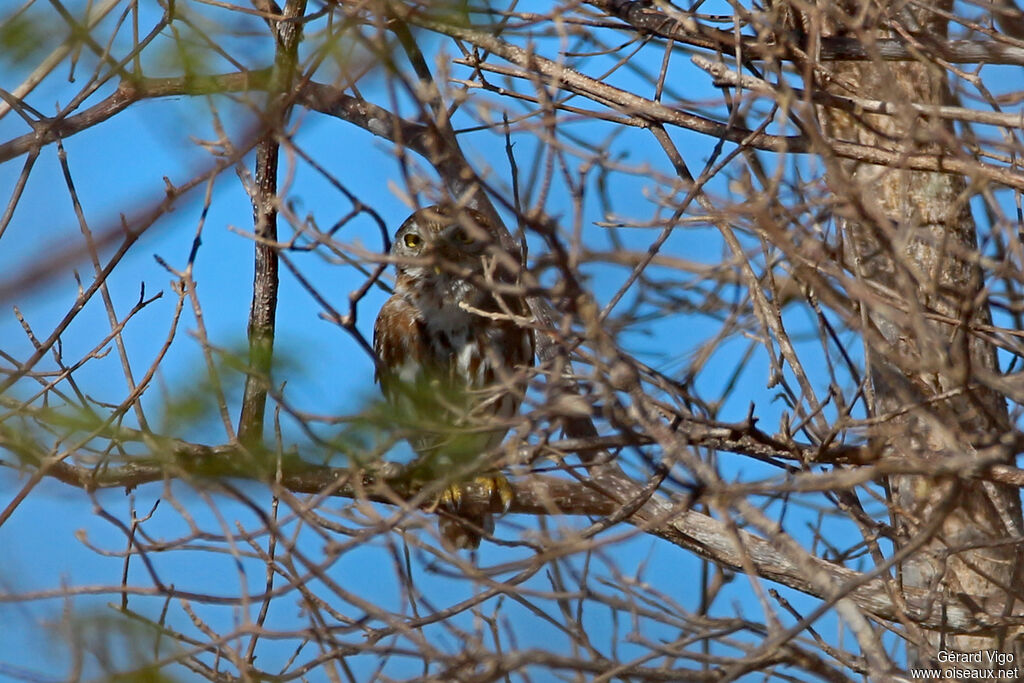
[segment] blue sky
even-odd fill
[[[182,180],[198,156],[187,138],[206,135],[201,101],[143,102],[120,117],[67,140],[66,149],[82,205],[96,230],[116,212],[159,196],[165,175]],[[0,545],[14,550],[0,572],[4,593],[53,589],[59,586],[117,585],[123,561],[99,556],[83,542],[112,552],[124,549],[124,536],[95,514],[94,503],[124,518],[131,502],[120,489],[98,492],[93,502],[86,494],[53,481],[43,481],[0,530]],[[277,349],[288,358],[278,376],[288,381],[287,395],[296,407],[322,414],[351,414],[376,395],[370,360],[345,332],[318,317],[318,308],[291,275],[282,270]],[[227,173],[217,180],[195,267],[195,279],[210,340],[221,348],[242,348],[251,288],[251,242],[234,230],[251,230],[251,210],[237,177]],[[110,279],[111,296],[120,315],[133,306],[143,284],[148,296],[162,290],[164,296],[139,313],[123,334],[139,375],[164,342],[175,303],[170,274],[154,260],[157,255],[173,268],[184,268],[200,215],[202,193],[197,191],[148,232]],[[388,187],[399,176],[386,144],[361,131],[315,114],[305,116],[298,143],[344,182],[348,189],[379,211],[394,229],[407,212]],[[58,246],[81,239],[51,146],[42,155],[4,242],[15,246],[1,255],[7,274]],[[59,620],[65,602],[53,600],[0,606],[6,623],[17,623],[13,637],[0,641],[0,661],[9,675],[19,667],[53,677],[70,667],[70,652],[53,646],[60,637],[46,631]],[[145,398],[150,421],[157,425],[165,400],[191,391],[204,369],[192,315],[187,311],[158,381]],[[240,590],[232,560],[196,552],[178,552],[154,558],[155,566],[181,589],[231,594]],[[697,560],[683,552],[643,538],[617,545],[615,551],[650,559],[654,581],[681,603],[694,607],[689,578],[697,571]],[[387,558],[380,545],[352,552],[330,569],[350,589],[383,604],[396,600],[396,577],[388,572],[366,571]],[[678,365],[699,322],[676,319],[655,323],[630,335],[644,360],[658,366]],[[321,227],[329,225],[349,208],[339,194],[307,167],[299,167],[289,195],[298,215],[313,214]],[[45,332],[66,312],[78,289],[70,272],[15,302],[34,329]],[[297,254],[293,259],[336,307],[344,311],[347,294],[360,284],[349,268],[329,263],[315,254]],[[75,378],[94,400],[117,402],[126,390],[115,350],[85,365]],[[77,359],[110,330],[97,296],[64,337],[65,358]],[[472,586],[424,574],[420,586],[438,606],[464,598]],[[520,645],[549,646],[560,636],[511,605],[504,612],[526,625]],[[9,305],[0,317],[6,351],[28,355],[29,345]],[[207,502],[187,486],[175,486],[176,496],[202,526],[217,527]],[[70,604],[75,614],[109,616],[117,595],[76,597]],[[628,272],[610,267],[593,272],[594,294],[605,301]],[[718,259],[717,250],[702,248],[708,231],[694,231],[669,242],[684,242],[687,258]],[[164,502],[155,514],[151,530],[173,537],[184,525]],[[221,443],[225,437],[216,419],[205,419],[184,435],[201,442]],[[385,292],[373,291],[360,305],[360,329],[366,337]],[[160,483],[135,491],[136,509],[143,515],[163,493]],[[301,624],[293,599],[272,612],[276,628]],[[493,138],[488,146],[468,147],[502,174],[503,157]],[[243,507],[222,497],[217,502],[224,517],[256,523]],[[369,249],[380,249],[373,226],[365,222],[344,230],[354,231]],[[294,646],[267,647],[260,661],[287,660]],[[151,615],[163,604],[161,599],[131,598],[132,607]],[[205,610],[210,622],[228,629],[233,617],[230,610]],[[0,167],[0,185],[9,187],[21,169],[13,162]],[[611,638],[606,619],[593,615],[593,638]],[[25,479],[6,471],[0,474],[4,489],[13,493]],[[617,200],[615,209],[635,218],[648,208]],[[645,230],[623,234],[624,241],[641,246],[651,237]],[[630,131],[622,146],[637,157],[640,131]],[[259,585],[263,565],[255,562],[245,571],[252,586]],[[506,561],[498,548],[484,548],[480,562]],[[269,496],[260,486],[246,486],[256,500],[269,505]],[[130,578],[147,585],[141,562],[135,562]],[[127,661],[130,639],[112,638]],[[637,179],[629,190],[641,194],[650,184]],[[79,264],[85,282],[92,276],[89,263]],[[355,669],[376,665],[368,658]],[[459,645],[438,633],[452,648]]]
[[[123,561],[94,551],[123,551],[125,537],[98,513],[103,510],[125,519],[133,502],[141,516],[163,499],[146,528],[152,535],[172,538],[187,531],[186,514],[200,527],[216,532],[224,525],[259,526],[251,510],[227,496],[184,483],[144,485],[130,497],[118,489],[88,494],[46,479],[0,529],[0,547],[8,549],[0,569],[0,593],[119,584]],[[110,226],[119,214],[160,199],[165,176],[180,184],[207,158],[194,141],[213,137],[209,103],[201,98],[176,98],[138,103],[127,112],[65,141],[68,159],[85,214],[95,231]],[[376,398],[371,358],[342,329],[320,318],[317,304],[282,267],[277,346],[282,361],[276,375],[293,407],[325,415],[351,415]],[[211,343],[225,349],[243,349],[252,278],[252,242],[240,233],[251,231],[251,208],[240,181],[230,170],[217,179],[195,266],[197,289]],[[167,336],[175,301],[169,274],[154,257],[177,269],[185,266],[201,215],[201,188],[148,230],[108,281],[114,305],[121,316],[135,304],[142,285],[148,295],[164,292],[126,327],[124,338],[138,375],[146,369]],[[297,144],[383,217],[393,231],[409,211],[396,197],[405,187],[390,145],[345,123],[313,113],[296,112]],[[108,594],[0,605],[0,623],[8,624],[0,641],[0,681],[20,670],[34,671],[40,680],[61,680],[74,658],[53,630],[64,612],[112,618],[120,596]],[[42,152],[0,250],[0,282],[59,249],[82,241],[53,145]],[[615,567],[693,610],[700,562],[687,551],[641,536],[611,543],[593,558],[594,576],[616,582]],[[243,574],[252,593],[263,582],[263,563],[195,550],[151,555],[159,574],[180,589],[234,595]],[[671,375],[687,364],[691,353],[715,331],[717,323],[692,314],[654,319],[622,336],[623,345],[643,360]],[[617,176],[612,194],[615,212],[630,219],[650,218],[660,186],[655,175],[673,172],[646,131],[627,128],[611,145],[619,162],[650,167],[651,172]],[[23,359],[32,349],[12,309],[15,304],[38,335],[47,333],[71,306],[79,287],[70,271],[13,300],[0,302],[0,337],[5,351]],[[329,576],[357,596],[398,610],[402,591],[389,546],[381,539],[350,549],[329,566]],[[186,307],[176,339],[144,401],[151,423],[160,424],[167,402],[190,394],[205,371],[194,317]],[[285,156],[281,169],[295,173],[286,195],[298,217],[312,216],[325,229],[351,208],[343,196],[310,167]],[[753,401],[765,430],[773,431],[786,404],[769,388],[766,355],[757,348],[742,379],[743,388],[723,406],[719,418],[741,420]],[[346,311],[347,297],[363,280],[352,268],[332,262],[322,253],[292,254],[303,273],[338,310]],[[92,400],[118,403],[127,392],[115,349],[105,357],[91,361],[74,374],[79,385]],[[67,362],[76,361],[110,331],[106,315],[97,296],[62,337]],[[673,233],[662,252],[708,263],[720,262],[725,252],[716,231],[695,227]],[[503,138],[488,131],[462,136],[473,161],[500,185],[509,181]],[[432,570],[427,558],[417,553],[417,587],[437,606],[455,603],[477,587]],[[508,600],[503,608],[522,646],[557,648],[563,634]],[[700,394],[715,398],[751,341],[734,338],[717,353],[697,383]],[[643,648],[625,642],[631,624],[616,624],[595,605],[584,618],[598,647],[640,654]],[[727,588],[718,612],[765,619],[744,577],[737,577]],[[629,271],[608,265],[588,268],[588,286],[600,303],[609,300]],[[588,203],[583,223],[589,248],[613,249],[596,201]],[[381,242],[372,221],[360,219],[342,229],[337,239],[379,251]],[[713,139],[673,132],[694,172],[712,152]],[[214,103],[227,129],[237,137],[252,119],[243,107],[216,97]],[[271,623],[280,631],[305,624],[293,595],[275,604]],[[214,445],[226,440],[216,418],[189,424],[182,437]],[[28,100],[43,112],[75,90],[56,78]],[[775,472],[734,456],[721,456],[721,467],[730,477],[762,477]],[[359,330],[369,339],[375,313],[387,294],[375,287],[359,305]],[[793,506],[786,518],[792,535],[809,542],[815,512]],[[323,537],[293,521],[286,528],[309,554],[323,553]],[[558,179],[546,211],[569,221],[572,209],[565,188]],[[219,629],[229,630],[239,614],[231,608],[201,607],[203,617]],[[479,552],[482,566],[523,558],[523,551],[486,546]],[[261,650],[261,665],[286,662],[295,643],[277,642]],[[816,382],[827,383],[814,339],[800,343]],[[648,230],[621,230],[618,235],[626,247],[643,250],[656,235]],[[686,97],[712,101],[718,94],[689,70]],[[577,123],[565,130],[596,141],[613,132],[607,124]],[[0,469],[0,487],[7,501],[26,481],[26,476]],[[11,89],[24,74],[19,64],[0,63],[0,87]],[[25,124],[12,114],[0,119],[0,141],[26,132]],[[0,165],[0,189],[14,186],[23,158]],[[131,607],[154,617],[163,606],[162,598],[131,597]],[[237,484],[257,505],[270,506],[270,496],[260,484]],[[345,499],[326,501],[318,511],[329,519],[345,520]],[[514,140],[520,165],[529,159],[536,141],[524,134]],[[537,521],[510,516],[498,530],[511,536]],[[131,661],[132,637],[111,638],[117,659]],[[793,331],[812,329],[812,322],[802,309],[786,317]],[[817,626],[834,643],[839,637],[837,621],[829,614]],[[142,562],[133,561],[128,584],[149,584]],[[370,654],[351,661],[357,671],[367,676],[377,662]],[[782,593],[801,611],[814,602],[785,589]],[[523,585],[538,592],[552,588],[540,574]],[[415,662],[396,663],[391,675],[416,674]],[[650,638],[675,637],[664,626],[642,629]],[[430,635],[453,649],[459,644],[435,626]],[[85,259],[76,266],[83,282],[92,280],[92,266]],[[721,197],[729,192],[724,177],[707,188]],[[176,611],[169,622],[185,631],[194,628]],[[379,79],[366,94],[386,103]],[[550,519],[548,525],[582,525],[585,519]],[[286,418],[285,432],[301,450],[303,444]],[[228,376],[229,394],[238,395],[239,375]],[[86,638],[120,631],[113,627],[86,634]],[[87,671],[99,672],[95,660],[87,660]],[[12,391],[26,396],[28,382]],[[468,616],[458,624],[472,629]],[[110,94],[109,86],[91,100]],[[840,524],[840,533],[856,533]]]

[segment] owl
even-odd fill
[[[469,467],[472,476],[508,508],[513,491],[505,478],[481,459],[500,444],[520,404],[528,368],[533,364],[534,342],[532,330],[519,324],[528,311],[522,296],[494,292],[495,284],[508,284],[515,279],[493,256],[502,247],[496,231],[479,211],[435,205],[413,213],[398,229],[391,251],[397,270],[394,292],[381,309],[375,322],[373,346],[379,360],[376,378],[397,415],[412,426],[409,440],[417,456],[407,471],[413,481],[424,484],[450,479],[451,471]],[[448,548],[477,549],[483,534],[494,530],[492,513],[463,510],[461,481],[450,481],[435,504],[449,512],[438,520],[442,539]]]

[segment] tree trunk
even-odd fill
[[[973,369],[997,370],[995,350],[976,333],[977,326],[991,323],[977,261],[977,241],[964,177],[837,161],[829,165],[829,182],[840,201],[847,271],[871,294],[853,295],[863,308],[867,360],[873,396],[868,408],[879,426],[871,435],[882,455],[931,460],[970,453],[997,440],[1008,429],[1008,415],[1003,396],[974,382]],[[1021,562],[1014,542],[1021,537],[1021,505],[1016,488],[948,477],[894,476],[888,482],[898,545],[919,547],[899,566],[902,585],[932,590],[937,612],[949,601],[971,596],[979,611],[998,614],[1013,610]],[[951,104],[944,71],[925,62],[886,63],[878,60],[830,63],[832,79],[819,79],[819,85],[834,93],[881,99],[892,103]],[[865,116],[823,108],[820,113],[826,138],[855,141],[888,149],[923,149],[957,135],[949,124],[900,112],[893,116]],[[934,631],[924,633],[909,654],[910,664],[930,665],[938,651],[1012,650],[1012,633],[966,636]],[[883,17],[852,11],[845,16],[837,5],[828,4],[825,35],[853,34],[870,45],[871,38],[893,38],[894,34],[878,28]],[[929,10],[881,2],[881,12],[913,29],[925,40],[945,37],[945,22]],[[932,6],[949,12],[953,3],[943,2]],[[993,668],[983,657],[979,668]],[[953,142],[946,149],[963,148]]]

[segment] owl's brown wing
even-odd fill
[[[418,315],[416,309],[403,297],[394,294],[380,310],[374,326],[373,347],[379,361],[375,376],[386,398],[393,402],[399,400],[400,383],[413,384],[419,381],[428,362],[428,345],[425,323]]]
[[[443,417],[430,400],[431,392],[440,373],[432,356],[425,324],[416,308],[403,297],[394,294],[382,307],[375,322],[373,345],[378,361],[375,377],[385,397],[396,411],[399,422],[440,424]],[[408,440],[419,457],[413,470],[422,470],[428,466],[426,460],[436,455],[443,437],[435,431],[421,428]]]

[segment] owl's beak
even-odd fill
[[[436,275],[440,275],[442,274],[442,270],[440,266],[439,265],[435,265],[434,267],[434,271]]]

